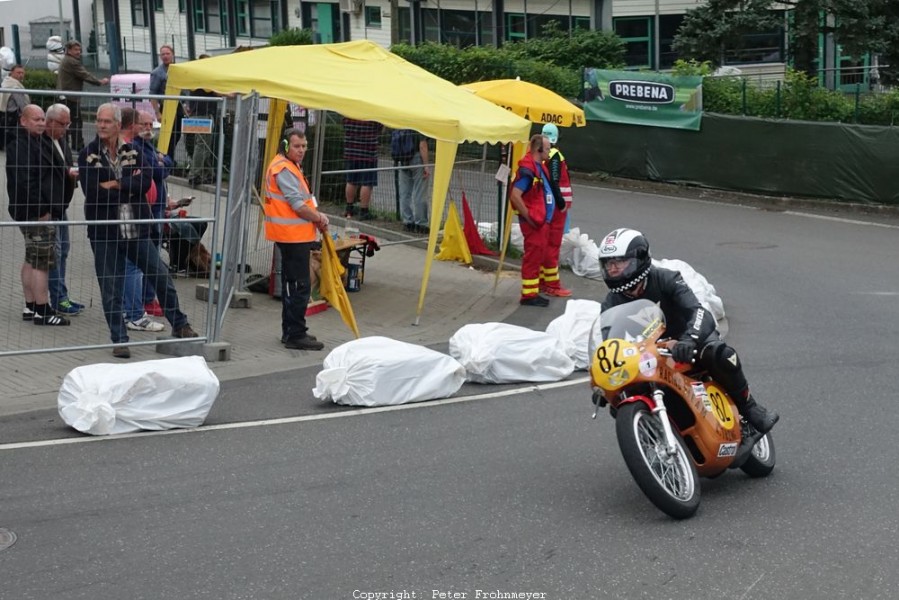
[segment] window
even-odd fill
[[[671,69],[674,65],[674,63],[680,56],[672,47],[676,34],[684,19],[684,15],[662,15],[659,20],[659,42],[660,46],[659,53],[659,69]]]
[[[590,31],[590,17],[577,17],[576,15],[573,19],[573,26],[575,31],[579,30]]]
[[[652,53],[652,17],[635,17],[631,18],[621,18],[613,19],[613,28],[616,34],[625,42],[626,48],[625,61],[628,67],[637,68],[651,68],[653,58]]]
[[[247,0],[237,0],[236,15],[236,25],[237,35],[242,36],[246,36],[250,33],[249,22],[248,7]]]
[[[179,13],[183,13],[182,14],[186,12],[186,4],[185,0],[178,0],[178,9]]]
[[[522,14],[518,14],[506,13],[506,41],[514,41],[525,40],[527,36],[526,28],[527,24],[526,15]]]
[[[147,27],[149,22],[149,15],[145,4],[143,0],[131,0],[131,5],[132,25],[136,27]]]
[[[164,0],[152,0],[153,2],[154,10],[157,12],[164,12]]]
[[[781,26],[773,30],[744,35],[735,43],[726,45],[724,64],[737,64],[775,62],[785,62],[786,58],[785,45],[785,28]],[[777,11],[781,22],[783,22],[783,11]]]
[[[365,6],[365,26],[371,28],[381,28],[381,8],[378,6]]]
[[[269,0],[252,0],[251,9],[251,29],[253,37],[268,38],[273,34],[273,23],[275,23],[277,7],[277,3]]]
[[[194,7],[194,30],[197,32],[206,32],[205,11],[204,0],[195,0]]]
[[[227,10],[220,0],[197,0],[197,2],[205,2],[206,16],[206,32],[216,34],[227,33]]]

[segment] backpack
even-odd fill
[[[400,129],[392,131],[391,138],[391,154],[394,161],[399,162],[407,162],[411,160],[415,153],[416,141],[416,133],[410,129]]]

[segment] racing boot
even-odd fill
[[[757,403],[750,394],[747,399],[743,401],[742,406],[738,407],[742,415],[746,420],[750,424],[759,432],[763,434],[767,434],[779,420],[779,415],[773,411],[769,411],[765,408]]]

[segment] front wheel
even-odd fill
[[[698,483],[698,474],[679,434],[675,431],[675,452],[669,456],[666,450],[667,444],[662,423],[659,416],[653,413],[641,402],[624,404],[619,407],[616,422],[616,433],[624,461],[639,487],[655,506],[673,518],[680,519],[691,517],[697,511],[700,501],[700,491]]]
[[[768,476],[774,468],[776,460],[775,447],[770,432],[756,442],[749,456],[740,468],[748,475],[753,478],[759,478]]]

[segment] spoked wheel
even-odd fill
[[[674,432],[676,444],[673,453],[669,454],[662,424],[659,417],[655,415],[642,403],[638,402],[619,406],[616,422],[616,434],[625,463],[640,488],[655,506],[673,518],[680,519],[691,517],[697,511],[700,501],[700,490],[698,484],[698,474],[679,434]]]
[[[759,478],[768,476],[774,468],[776,460],[775,447],[770,432],[757,441],[753,448],[750,455],[740,469],[752,478]]]

